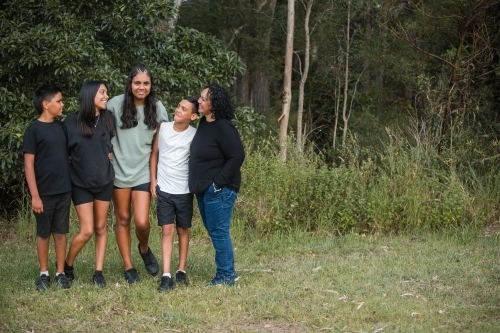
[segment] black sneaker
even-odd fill
[[[50,285],[50,277],[47,275],[43,274],[39,276],[35,282],[36,288],[39,291],[44,291],[48,289]]]
[[[181,271],[177,271],[176,274],[176,283],[179,284],[187,285],[188,283],[187,275],[186,273]]]
[[[150,275],[155,276],[158,274],[159,270],[159,266],[157,260],[148,246],[148,248],[147,252],[143,254],[140,249],[140,244],[138,244],[138,250],[144,263],[145,267],[147,271]]]
[[[63,289],[69,289],[70,287],[70,281],[66,275],[64,274],[60,274],[55,277],[56,284]]]
[[[98,274],[94,273],[93,278],[93,284],[97,286],[98,287],[102,288],[106,287],[106,284],[104,276],[102,274]]]
[[[75,278],[74,273],[73,266],[69,266],[65,261],[64,266],[64,273],[67,278],[71,281],[73,281]]]
[[[124,274],[126,281],[130,284],[137,283],[140,281],[139,278],[137,271],[135,268],[131,268],[131,269],[125,271]]]
[[[167,276],[162,276],[161,280],[160,285],[158,288],[158,291],[161,292],[173,290],[175,286],[175,284],[172,278]]]

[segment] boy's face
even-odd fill
[[[53,96],[53,98],[49,101],[43,101],[42,103],[43,109],[43,113],[47,113],[50,116],[54,118],[61,116],[62,114],[64,104],[62,100],[62,95],[60,92]]]
[[[193,104],[186,100],[182,100],[178,105],[175,111],[174,117],[174,121],[178,123],[188,123],[196,119],[197,119],[198,115],[197,116],[196,110],[193,110]]]

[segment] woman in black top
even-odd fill
[[[208,284],[217,285],[221,284],[232,285],[239,278],[234,268],[234,256],[230,232],[230,228],[234,206],[240,186],[241,180],[240,168],[245,158],[243,146],[238,132],[230,120],[234,118],[234,109],[231,104],[229,94],[219,85],[214,84],[208,86],[203,90],[199,99],[199,113],[203,115],[190,147],[189,172],[189,184],[190,192],[196,194],[199,210],[205,227],[210,235],[215,252],[215,261],[217,269],[216,275]]]
[[[112,151],[111,138],[115,135],[114,120],[110,112],[105,109],[108,98],[106,85],[102,82],[96,81],[89,81],[84,84],[79,93],[79,109],[77,113],[68,115],[64,123],[64,127],[67,137],[69,154],[71,159],[70,164],[72,188],[72,198],[80,224],[80,229],[77,235],[72,240],[65,262],[65,273],[70,280],[74,280],[73,263],[76,257],[95,232],[95,251],[96,255],[95,272],[93,276],[93,283],[100,287],[105,287],[105,281],[102,272],[107,242],[106,218],[112,195],[114,175],[114,170],[110,160]]]

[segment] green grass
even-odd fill
[[[88,244],[75,262],[76,279],[70,290],[64,291],[53,287],[43,294],[34,290],[34,283],[38,270],[34,241],[24,241],[11,237],[0,244],[0,332],[11,332],[283,332],[497,332],[500,324],[500,238],[498,234],[489,235],[473,230],[462,230],[394,236],[348,234],[343,236],[304,233],[278,234],[266,237],[252,235],[236,222],[234,226],[236,267],[241,277],[234,287],[205,287],[205,282],[214,275],[213,251],[201,225],[195,225],[188,261],[189,286],[177,288],[169,293],[161,294],[156,291],[158,279],[147,275],[136,249],[137,240],[133,237],[133,259],[142,280],[138,285],[128,286],[125,282],[114,234],[110,231],[104,272],[108,285],[104,290],[98,289],[91,284],[94,263],[93,244]],[[160,229],[153,226],[151,246],[156,255],[160,253]],[[69,239],[75,232],[77,222],[73,220]],[[50,258],[52,278],[54,255],[51,251]],[[172,266],[176,268],[177,258],[175,253]]]

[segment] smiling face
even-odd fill
[[[199,113],[205,116],[205,118],[210,119],[210,117],[209,117],[212,113],[212,106],[211,101],[209,97],[209,89],[207,88],[201,92],[200,97],[198,100],[199,105],[198,110]]]
[[[177,123],[189,123],[197,118],[197,110],[194,109],[194,105],[190,102],[187,100],[183,99],[178,105],[176,109],[175,108],[174,121]]]
[[[42,102],[43,112],[47,114],[50,118],[55,118],[62,115],[63,108],[64,104],[62,100],[62,94],[59,92],[53,96],[49,101],[44,101]]]
[[[140,72],[132,78],[131,83],[131,90],[134,97],[134,104],[137,106],[143,105],[145,98],[149,95],[151,88],[151,79],[146,72]]]
[[[99,114],[99,111],[102,110],[106,109],[106,105],[109,98],[107,93],[107,89],[105,85],[101,83],[95,97],[94,102],[96,109],[96,114]]]

